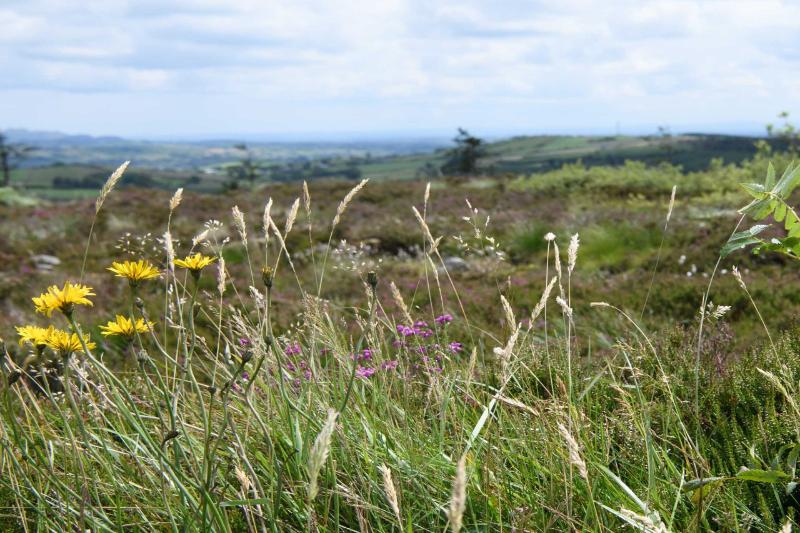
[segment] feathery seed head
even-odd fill
[[[171,212],[175,210],[180,204],[182,200],[183,188],[178,188],[175,192],[171,199],[170,198],[169,207]]]
[[[576,232],[571,238],[568,248],[568,273],[571,275],[575,267],[579,245],[579,236]]]
[[[303,201],[305,210],[307,215],[310,215],[311,207],[311,201],[309,189],[306,181],[304,179],[303,184]]]
[[[466,463],[466,456],[464,453],[459,460],[457,465],[455,478],[452,487],[452,491],[449,511],[448,515],[450,520],[451,529],[453,533],[459,533],[463,524],[463,517],[466,506],[466,488],[467,484]]]
[[[558,429],[564,440],[568,450],[570,463],[578,469],[579,473],[584,480],[588,482],[588,473],[586,464],[582,458],[580,452],[580,446],[568,429],[560,422],[558,424]]]
[[[313,501],[318,493],[318,475],[327,458],[330,448],[331,438],[334,430],[338,412],[333,409],[329,409],[326,420],[320,432],[317,436],[310,451],[308,466],[309,474],[308,501]]]
[[[126,161],[116,169],[109,177],[103,186],[97,199],[95,205],[95,214],[99,213],[105,200],[120,179],[130,163],[130,161]]]
[[[352,200],[359,191],[366,185],[369,180],[368,179],[364,179],[357,185],[351,190],[346,195],[337,208],[335,216],[332,223],[332,227],[337,226],[341,218],[341,216],[345,211],[347,207]]]
[[[382,464],[378,468],[382,475],[384,488],[387,500],[399,523],[401,520],[398,498],[395,486],[393,482],[391,470],[387,466]]]
[[[221,298],[223,296],[225,291],[227,280],[226,266],[224,258],[220,257],[218,264],[217,280],[218,282],[217,286],[218,292]]]
[[[239,234],[242,241],[246,247],[247,241],[246,225],[243,214],[237,205],[232,208],[232,215],[235,226]]]
[[[299,208],[299,203],[300,201],[299,198],[294,201],[287,215],[287,218],[284,230],[284,235],[288,235],[295,223]]]

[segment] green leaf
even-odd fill
[[[740,183],[739,185],[750,195],[757,199],[761,199],[765,197],[767,190],[764,185],[757,183]]]
[[[776,203],[773,198],[765,197],[766,198],[754,200],[749,204],[740,210],[741,213],[749,215],[756,220],[761,220],[769,216],[776,207]]]
[[[774,483],[783,482],[791,479],[791,476],[780,470],[745,469],[736,474],[736,478],[741,480],[758,482],[763,483]]]
[[[774,188],[775,182],[775,170],[773,164],[770,162],[768,166],[767,174],[764,186],[768,191]]]
[[[787,214],[787,206],[784,202],[780,202],[773,215],[776,221],[779,222],[783,221]],[[788,224],[788,218],[787,221]]]
[[[770,226],[768,225],[756,225],[747,230],[733,234],[728,241],[723,247],[720,253],[724,257],[731,254],[733,252],[754,244],[761,244],[763,241],[755,236]]]
[[[789,164],[786,169],[780,180],[775,185],[772,189],[773,193],[781,198],[786,199],[797,186],[800,185],[800,166],[796,166],[793,164]]]
[[[795,475],[797,460],[800,453],[800,444],[796,444],[792,449],[787,456],[787,465],[793,477]]]

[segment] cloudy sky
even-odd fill
[[[0,126],[147,137],[184,136],[200,137],[237,134],[442,133],[463,125],[480,134],[495,135],[522,132],[652,132],[659,123],[677,130],[757,131],[781,110],[800,112],[800,2],[771,0],[725,1],[433,0],[0,0]]]

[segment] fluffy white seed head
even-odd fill
[[[467,485],[466,462],[466,455],[462,455],[457,464],[456,473],[452,487],[452,491],[449,512],[450,525],[452,533],[459,533],[463,524],[463,517],[466,506],[466,489]]]
[[[316,497],[318,493],[318,476],[328,456],[330,450],[331,440],[338,414],[334,409],[329,409],[326,420],[320,432],[317,436],[310,451],[308,466],[309,472],[308,498],[312,502]]]
[[[242,241],[246,246],[247,240],[246,226],[243,214],[237,205],[232,208],[232,214],[234,225],[238,232]]]
[[[101,210],[102,206],[106,199],[118,182],[129,165],[131,161],[126,161],[116,169],[109,177],[103,186],[97,199],[95,204],[96,214]]]
[[[183,192],[183,188],[178,188],[175,192],[170,200],[169,204],[170,212],[174,211],[180,204],[182,200]]]
[[[571,276],[576,264],[579,245],[579,236],[576,232],[571,238],[568,248],[568,272]]]

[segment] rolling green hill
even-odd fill
[[[640,161],[647,165],[669,163],[689,172],[706,170],[714,158],[729,163],[738,163],[754,155],[759,138],[721,135],[687,134],[675,136],[523,136],[486,143],[484,156],[478,162],[480,175],[530,175],[560,168],[565,164],[581,161],[586,167],[622,165],[627,161]],[[421,143],[415,152],[406,146],[392,151],[391,146],[374,152],[361,147],[315,149],[286,145],[278,153],[263,145],[251,149],[252,158],[260,167],[259,182],[280,182],[329,178],[391,180],[441,177],[441,166],[448,160],[448,148],[435,149]],[[135,186],[171,189],[179,187],[205,192],[215,192],[234,185],[226,169],[244,154],[229,145],[206,143],[200,152],[197,144],[138,143],[139,149],[128,155],[133,164],[126,176],[126,184]],[[124,141],[93,142],[59,148],[58,140],[48,140],[46,146],[41,147],[38,162],[46,162],[41,153],[63,155],[71,163],[53,163],[21,168],[13,173],[12,181],[15,186],[26,188],[39,196],[51,198],[71,198],[94,194],[113,167],[107,148],[111,145],[117,146]],[[126,158],[119,153],[118,162]]]

